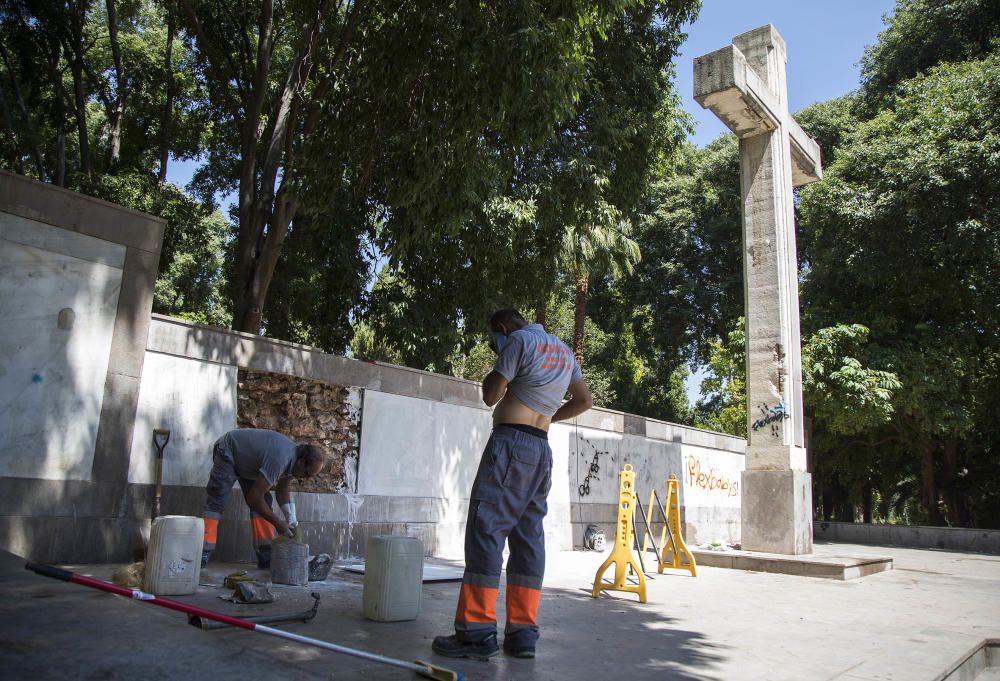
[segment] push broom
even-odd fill
[[[137,589],[131,589],[47,565],[29,562],[24,567],[40,575],[85,586],[107,592],[224,623],[228,625],[301,643],[355,657],[412,671],[422,676],[439,681],[465,681],[465,677],[460,673],[420,661],[408,662],[299,635],[172,600],[155,596]]]

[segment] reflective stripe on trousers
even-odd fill
[[[533,646],[538,637],[537,617],[545,560],[543,519],[547,511],[547,495],[551,486],[552,453],[547,440],[504,426],[496,426],[483,454],[472,492],[465,536],[465,570],[455,620],[456,634],[462,639],[477,640],[497,630],[496,604],[505,542],[509,545],[506,597],[507,620],[505,630],[506,640],[514,646]]]

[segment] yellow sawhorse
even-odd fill
[[[635,504],[634,478],[635,474],[631,465],[626,463],[620,475],[619,509],[615,543],[609,556],[599,569],[595,577],[592,593],[592,598],[597,598],[602,590],[630,592],[638,594],[640,602],[645,603],[647,599],[645,575],[636,562],[632,552],[633,532],[633,516]],[[613,562],[615,566],[615,577],[613,583],[603,583],[603,574]],[[638,585],[627,584],[629,568],[638,577]]]
[[[696,578],[696,560],[684,542],[681,527],[679,507],[679,490],[677,478],[671,474],[667,481],[666,516],[667,520],[665,524],[664,531],[669,527],[670,542],[662,544],[662,555],[658,565],[658,572],[662,574],[665,567],[687,570]],[[688,564],[684,564],[683,558],[688,560]]]

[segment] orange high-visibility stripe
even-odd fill
[[[498,594],[498,588],[492,588],[476,586],[462,583],[455,620],[459,622],[478,623],[487,623],[496,622],[496,602]]]
[[[250,518],[252,537],[254,540],[263,539],[270,539],[274,537],[275,532],[273,526],[265,519],[261,517],[254,517]]]
[[[204,518],[204,532],[203,539],[204,543],[213,545],[217,543],[217,536],[219,519],[211,518]]]
[[[513,623],[535,625],[537,618],[537,613],[540,601],[540,590],[527,587],[508,584],[506,592],[507,621]]]

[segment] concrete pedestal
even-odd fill
[[[743,495],[741,545],[743,550],[796,555],[811,553],[813,540],[812,515],[811,474],[801,470],[747,470],[742,473]]]

